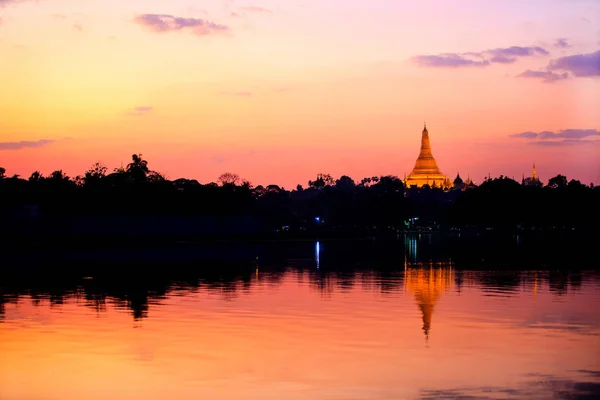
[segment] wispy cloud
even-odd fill
[[[36,148],[43,147],[53,143],[57,141],[55,140],[42,139],[35,141],[20,141],[4,142],[0,142],[0,150],[18,150],[26,148]]]
[[[199,18],[186,18],[163,14],[141,14],[134,19],[136,23],[154,32],[162,33],[186,30],[190,30],[197,35],[204,36],[212,34],[225,33],[230,31],[229,27],[224,25],[218,24]]]
[[[554,44],[554,47],[558,48],[562,48],[562,49],[571,47],[571,44],[564,38],[560,38],[556,40]]]
[[[576,54],[562,57],[550,61],[546,67],[537,71],[528,70],[515,77],[534,78],[541,79],[545,82],[549,83],[566,79],[570,77],[600,77],[600,50],[592,53]]]
[[[520,138],[524,138],[533,139],[538,137],[538,133],[529,131],[525,132],[508,135],[511,137]]]
[[[12,4],[23,3],[29,1],[33,1],[31,0],[0,0],[0,7],[4,6],[5,5]]]
[[[562,57],[555,60],[551,61],[547,68],[548,70],[553,71],[560,70],[569,72],[576,77],[596,77],[600,76],[600,50],[596,51],[597,52],[582,54],[578,54]]]
[[[594,138],[600,136],[600,130],[596,129],[564,129],[566,130],[552,131],[547,131],[535,132],[529,131],[512,134],[508,137],[515,138],[521,138],[528,139],[527,144],[546,146],[562,146],[580,144],[590,144],[600,143],[600,140],[588,140],[583,138]]]
[[[499,48],[491,49],[479,52],[453,53],[446,53],[435,55],[419,55],[412,58],[413,62],[422,67],[457,68],[462,67],[485,67],[495,63],[502,64],[507,64],[516,62],[519,57],[529,57],[539,55],[546,56],[550,53],[544,48],[537,46],[524,47],[520,46],[513,46],[505,48]]]
[[[83,25],[79,23],[75,23],[74,25],[73,23],[73,28],[74,30],[79,32],[83,31]]]
[[[253,93],[249,91],[237,91],[232,92],[224,91],[225,92],[221,92],[221,95],[226,95],[244,97],[249,97],[253,96]]]
[[[259,13],[263,13],[272,14],[272,11],[266,8],[257,6],[249,6],[245,7],[242,7],[242,10],[248,12]]]
[[[137,106],[139,107],[134,107],[129,113],[128,111],[128,115],[135,116],[143,116],[149,114],[154,108],[151,106]]]
[[[490,65],[490,62],[486,60],[473,60],[459,54],[453,53],[445,53],[447,54],[433,55],[420,55],[413,58],[414,62],[423,67],[445,67],[452,68],[472,66],[478,67],[482,67]]]
[[[556,147],[567,146],[587,144],[591,144],[600,143],[600,141],[584,140],[566,139],[555,141],[548,140],[534,141],[527,144],[532,145],[548,147]]]
[[[531,70],[527,70],[522,73],[517,75],[516,77],[523,78],[528,78],[541,79],[547,83],[551,83],[560,80],[568,79],[569,77],[568,73],[555,73],[550,71],[544,70],[536,70],[538,71]]]

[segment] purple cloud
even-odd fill
[[[465,56],[453,53],[448,54],[434,55],[420,55],[413,58],[413,61],[417,63],[419,66],[428,67],[454,68],[471,66],[480,67],[488,66],[490,62],[486,60],[480,61],[468,59]]]
[[[273,12],[270,10],[262,7],[254,6],[246,6],[248,7],[243,7],[242,10],[249,12],[262,13],[266,13],[270,14]]]
[[[554,44],[554,47],[559,48],[567,48],[571,47],[571,44],[566,40],[568,39],[560,38],[556,40]]]
[[[549,71],[539,71],[527,70],[515,77],[528,78],[541,79],[547,83],[551,83],[560,80],[568,79],[569,77],[568,73],[556,73]]]
[[[534,145],[548,147],[554,147],[567,146],[587,144],[593,144],[600,143],[600,141],[583,140],[567,139],[556,141],[545,140],[539,141],[534,141],[527,143],[530,145]]]
[[[152,31],[160,33],[178,31],[186,29],[191,29],[196,35],[204,36],[212,34],[223,33],[230,31],[230,27],[197,18],[185,18],[162,14],[142,14],[135,18],[136,23],[143,26]]]
[[[128,115],[137,116],[141,116],[146,115],[151,112],[154,108],[151,106],[137,106],[139,107],[134,107],[128,114]]]
[[[569,78],[569,76],[578,77],[596,77],[600,76],[600,50],[593,53],[577,54],[569,56],[561,57],[555,60],[550,61],[544,70],[533,71],[528,69],[516,77],[535,78],[541,79],[545,82],[549,83]]]
[[[551,61],[547,68],[550,71],[560,70],[569,72],[576,77],[595,77],[600,76],[600,50],[593,53],[582,54],[578,54],[562,57],[555,60]]]
[[[36,148],[43,147],[56,141],[54,140],[41,139],[43,140],[31,141],[26,141],[4,142],[0,142],[0,150],[19,150],[25,148]]]
[[[538,133],[529,131],[525,132],[508,135],[511,137],[524,138],[532,139],[538,137]]]
[[[544,131],[539,134],[540,139],[560,138],[569,139],[580,139],[586,137],[592,136],[596,136],[600,135],[600,131],[596,129],[568,129],[555,132]]]
[[[600,130],[596,129],[566,129],[554,132],[550,131],[535,132],[529,131],[509,135],[509,137],[516,138],[521,138],[530,139],[527,144],[531,144],[543,146],[559,146],[590,143],[600,143],[598,140],[581,140],[585,138],[600,136]]]
[[[512,46],[507,48],[498,48],[484,52],[483,51],[483,55],[491,56],[490,61],[494,63],[512,63],[516,61],[518,57],[524,57],[538,55],[542,55],[546,56],[550,54],[546,49],[536,46],[530,47]]]
[[[497,56],[493,56],[490,60],[491,63],[500,63],[505,64],[512,63],[516,61],[516,58],[503,55],[495,55]]]
[[[505,48],[499,48],[491,49],[479,52],[453,53],[447,53],[436,55],[420,55],[412,58],[418,66],[429,67],[453,68],[460,67],[484,67],[496,63],[503,64],[514,63],[520,57],[529,57],[539,55],[546,56],[550,54],[546,49],[536,46],[525,47],[521,46],[513,46]]]

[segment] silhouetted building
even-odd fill
[[[469,175],[464,183],[463,190],[467,190],[476,188],[477,186],[471,179]]]
[[[452,185],[450,181],[446,176],[442,174],[432,154],[428,131],[425,124],[422,134],[421,146],[420,153],[417,159],[413,170],[404,181],[405,187],[409,188],[413,186],[419,188],[426,185],[433,188],[441,188],[446,189],[451,187]]]
[[[523,186],[536,187],[542,187],[543,183],[538,179],[536,168],[534,162],[532,169],[532,176],[530,177],[525,178],[523,174],[522,183]]]
[[[464,186],[465,186],[463,181],[458,172],[457,175],[457,176],[453,182],[454,185],[454,189],[459,190],[463,190]]]

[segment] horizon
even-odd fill
[[[312,0],[286,6],[271,0],[244,2],[225,0],[207,2],[199,8],[184,0],[119,2],[62,0],[51,1],[0,0],[0,49],[4,70],[0,77],[0,167],[26,178],[37,169],[45,175],[61,169],[71,177],[81,175],[97,160],[111,169],[128,164],[132,154],[142,154],[150,169],[165,174],[170,179],[184,178],[213,183],[224,172],[236,173],[256,186],[273,184],[292,189],[323,173],[354,178],[393,175],[402,179],[411,172],[419,152],[423,121],[427,122],[433,152],[441,171],[453,181],[457,173],[480,184],[488,175],[519,179],[530,176],[533,163],[543,184],[559,173],[588,185],[600,181],[600,29],[600,1],[536,0],[524,4],[513,0],[491,5],[468,0],[458,6],[447,1],[404,3],[377,0],[369,4],[336,1],[325,4]]]
[[[221,175],[232,174],[238,177],[240,186],[245,182],[249,182],[251,189],[260,186],[266,187],[270,185],[277,185],[283,190],[294,191],[299,184],[304,190],[310,187],[309,182],[313,180],[312,178],[307,179],[306,184],[301,182],[288,187],[271,183],[255,183],[248,180],[242,175],[232,171],[223,171],[217,178],[207,181],[200,181],[194,178],[183,176],[166,176],[160,171],[149,168],[149,173],[157,173],[170,182],[180,179],[195,180],[201,185],[205,185],[218,182]],[[38,170],[34,170],[31,174],[24,176],[17,174],[12,174],[7,170],[4,177],[9,178],[17,175],[18,178],[27,180],[34,172],[40,172],[43,178],[49,178],[52,172],[61,171],[69,179],[74,181],[78,178],[83,178],[87,171],[73,175],[67,174],[63,169],[58,169],[46,174]],[[510,179],[519,182],[519,178],[514,176],[502,175],[504,174],[484,176],[481,181],[474,180],[468,175],[461,175],[458,173],[456,177],[446,176],[452,182],[459,176],[465,182],[470,179],[477,186],[489,179]],[[355,177],[346,174],[342,174],[338,176],[324,173],[318,173],[314,178],[321,174],[329,175],[336,181],[342,177],[350,177],[358,187],[363,178],[371,178],[375,177],[380,178],[387,177],[398,178],[404,183],[406,177],[391,174]],[[122,163],[117,167],[108,166],[103,163],[98,161],[101,166],[106,167],[106,176],[114,173],[118,173],[121,168],[125,169],[130,162]],[[548,177],[546,180],[537,178],[543,186],[547,186],[547,181],[559,175],[565,176],[568,182],[575,180],[587,186],[595,186],[594,181],[587,184],[578,180],[559,173],[557,175]],[[531,178],[533,177],[523,173],[521,179]],[[147,161],[142,154],[138,154],[143,159]],[[89,166],[91,167],[95,166],[96,162]],[[537,176],[539,175],[535,166]]]

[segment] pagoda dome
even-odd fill
[[[457,176],[453,182],[455,186],[458,185],[462,184],[464,183],[462,179],[458,173]]]

